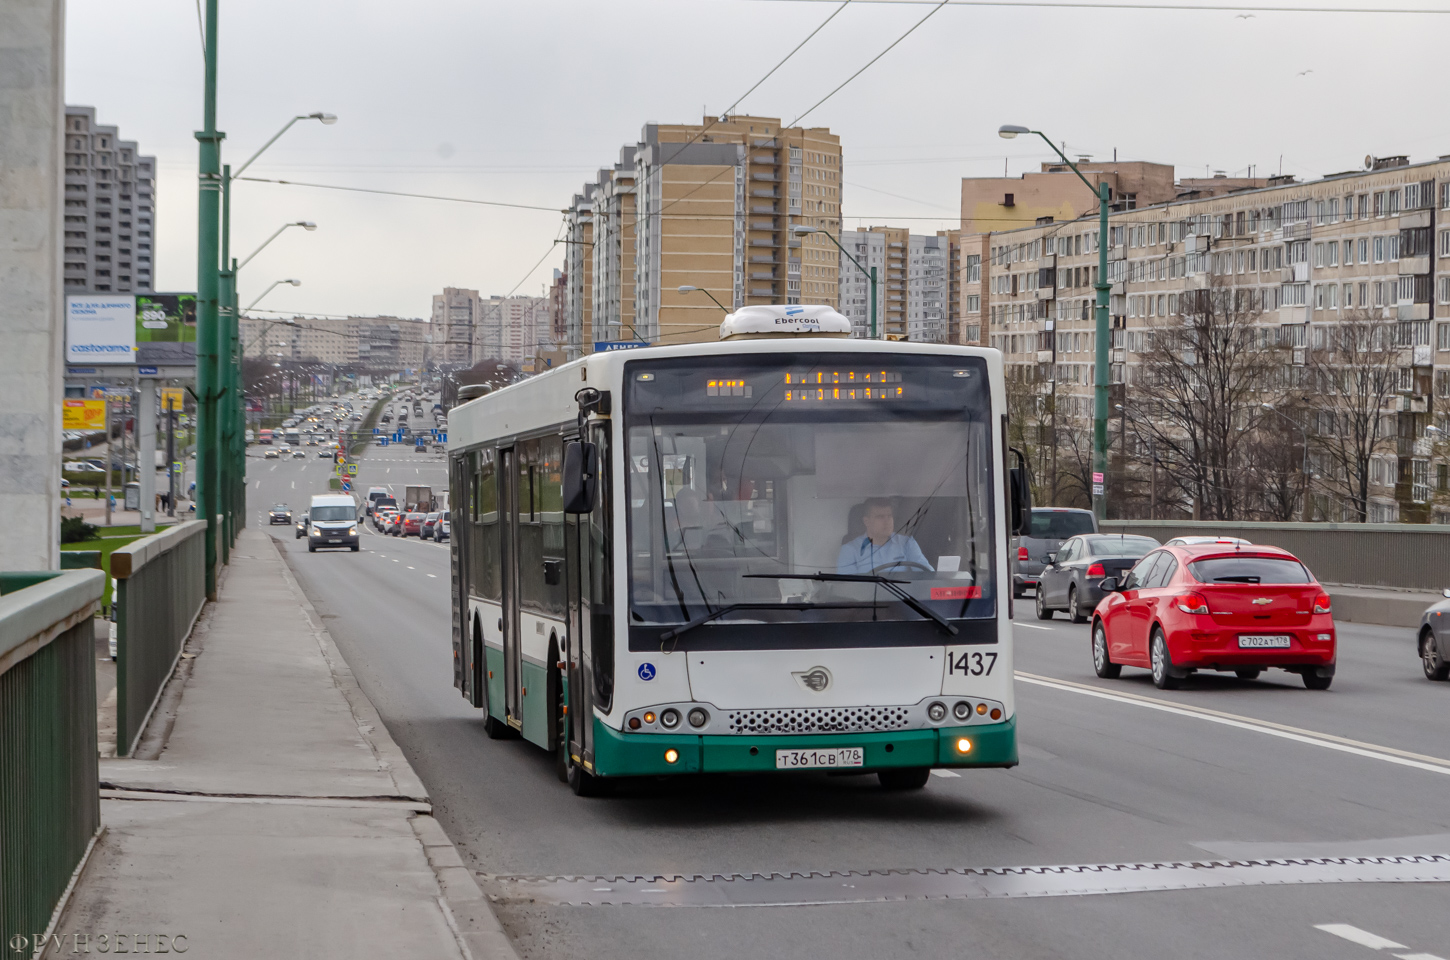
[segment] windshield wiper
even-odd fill
[[[731,604],[700,615],[688,622],[663,632],[660,636],[661,643],[674,639],[695,628],[736,611],[756,609],[765,610],[793,610],[859,608],[865,606],[874,606],[878,604],[853,602],[849,603],[820,603],[808,601],[790,601],[786,602],[746,602]]]
[[[742,578],[781,579],[796,579],[829,582],[856,582],[877,584],[882,586],[916,612],[933,621],[949,635],[956,636],[959,632],[957,628],[944,618],[921,603],[898,585],[912,581],[890,579],[882,576],[871,574],[832,574],[818,572],[813,574],[743,574]]]

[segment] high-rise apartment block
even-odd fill
[[[824,128],[782,128],[777,118],[734,116],[706,119],[699,125],[646,124],[639,141],[621,149],[619,160],[574,197],[568,213],[569,351],[588,352],[595,342],[634,341],[673,343],[714,339],[721,309],[703,292],[678,292],[681,286],[699,287],[727,309],[754,303],[838,303],[839,263],[834,245],[821,234],[799,234],[791,228],[804,225],[835,236],[840,232],[841,154],[839,139]],[[575,246],[591,251],[585,267]]]
[[[461,288],[445,288],[442,293],[433,296],[431,319],[433,329],[439,333],[435,352],[436,362],[457,367],[469,367],[475,362],[474,350],[475,338],[480,319],[481,299],[478,291]]]
[[[542,353],[549,351],[552,342],[549,297],[517,296],[507,297],[493,296],[481,301],[474,351],[475,361],[496,358],[522,369]]]
[[[120,139],[116,126],[98,125],[94,107],[67,106],[65,123],[64,252],[64,284],[67,292],[152,292],[154,280],[156,158],[140,155],[135,142]]]
[[[959,231],[940,231],[932,235],[913,234],[906,228],[875,226],[842,233],[841,242],[845,252],[839,259],[840,291],[840,311],[852,321],[853,337],[872,337],[870,309],[870,271],[875,267],[877,274],[877,336],[928,342],[959,342],[959,281],[954,280],[953,266],[960,254]]]
[[[299,317],[279,320],[241,317],[240,331],[246,358],[327,363],[381,372],[423,367],[431,358],[433,343],[433,325],[426,320],[394,317]]]
[[[1386,321],[1384,348],[1397,351],[1399,390],[1385,416],[1392,421],[1370,467],[1376,486],[1367,508],[1369,520],[1391,521],[1408,514],[1430,517],[1429,502],[1450,499],[1450,464],[1424,432],[1432,424],[1450,436],[1450,160],[1409,164],[1403,156],[1373,160],[1369,169],[1336,174],[1302,184],[1287,176],[1248,181],[1235,188],[1212,182],[1229,178],[1179,181],[1174,199],[1113,212],[1108,237],[1111,292],[1110,383],[1129,400],[1146,388],[1143,366],[1153,347],[1155,331],[1179,323],[1196,297],[1212,287],[1230,288],[1235,306],[1251,315],[1259,348],[1281,350],[1284,384],[1299,385],[1312,397],[1305,370],[1309,353],[1337,342],[1339,323]],[[1091,417],[1095,351],[1094,308],[1100,229],[1091,203],[1074,202],[1071,219],[1047,219],[1016,229],[963,236],[963,324],[980,320],[987,343],[1003,351],[1011,376],[1055,393],[1057,410],[1063,416]],[[1309,514],[1317,519],[1342,519],[1344,506],[1318,496]],[[987,222],[979,205],[968,206],[964,187],[963,224]],[[1306,436],[1337,429],[1333,423],[1310,420]],[[1450,522],[1450,508],[1434,506],[1434,519]]]

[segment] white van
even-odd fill
[[[359,538],[357,518],[357,504],[352,496],[344,494],[327,494],[312,496],[306,520],[309,552],[314,552],[321,547],[348,547],[356,553],[359,549]]]

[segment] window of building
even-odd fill
[[[1381,191],[1373,194],[1373,210],[1375,218],[1380,218],[1385,216],[1385,193]]]
[[[1379,236],[1373,238],[1373,251],[1375,263],[1382,263],[1385,259],[1385,237]]]
[[[1356,241],[1358,250],[1358,262],[1364,264],[1369,262],[1369,238],[1360,238]]]

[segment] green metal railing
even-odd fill
[[[99,607],[105,579],[99,570],[0,575],[0,935],[7,944],[14,935],[30,937],[47,931],[55,911],[101,822],[98,784],[94,614]]]
[[[1324,583],[1387,587],[1437,592],[1450,585],[1450,525],[1269,522],[1107,520],[1100,525],[1104,532],[1142,534],[1163,542],[1177,536],[1219,535],[1243,538],[1255,543],[1277,546],[1294,553]]]
[[[117,755],[130,755],[175,667],[185,641],[206,599],[205,554],[205,522],[200,520],[181,523],[165,531],[113,551],[110,569],[116,580],[117,662]]]

